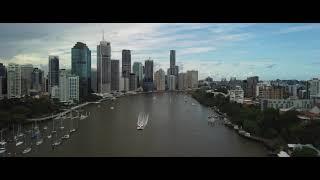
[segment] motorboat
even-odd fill
[[[110,107],[111,110],[115,109],[113,108],[115,107]]]
[[[49,127],[45,126],[44,125],[43,130],[47,130],[48,128]]]
[[[239,129],[238,125],[234,125],[234,129],[237,130]]]
[[[55,129],[54,131],[53,129],[52,133],[56,133]]]
[[[24,149],[22,153],[25,154],[29,153],[32,149],[30,148],[32,147],[26,147],[28,148]]]
[[[47,136],[48,139],[51,139],[52,137],[51,133],[50,135]]]
[[[76,132],[76,128],[75,130],[74,128],[69,131],[71,133]]]
[[[4,148],[0,148],[0,154],[7,152],[6,151],[6,149]]]
[[[192,107],[193,106],[196,104],[192,103]]]

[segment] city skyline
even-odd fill
[[[155,71],[161,68],[165,70],[170,66],[169,50],[176,49],[176,64],[182,68],[181,72],[194,69],[199,71],[199,80],[209,76],[216,80],[223,78],[237,77],[237,79],[246,79],[246,77],[257,75],[263,80],[280,79],[293,79],[304,80],[319,76],[316,65],[320,64],[318,47],[320,43],[314,36],[320,29],[320,24],[303,24],[299,23],[285,24],[247,24],[241,23],[233,24],[147,24],[33,24],[0,24],[1,29],[0,38],[3,43],[0,49],[0,58],[3,63],[31,64],[47,71],[47,56],[52,55],[59,56],[61,68],[71,68],[71,47],[79,41],[87,44],[92,51],[92,62],[91,67],[95,69],[97,60],[95,47],[101,40],[103,28],[105,32],[105,40],[110,42],[113,46],[112,59],[121,59],[121,50],[130,48],[132,55],[132,62],[143,62],[149,58],[153,59],[155,64]]]

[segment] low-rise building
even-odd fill
[[[292,107],[297,110],[301,110],[302,111],[307,110],[313,107],[314,103],[314,101],[309,99],[265,99],[261,101],[261,110],[263,110],[267,108],[282,109],[290,108]]]

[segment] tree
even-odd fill
[[[305,147],[307,146],[304,147],[295,149],[292,154],[293,157],[316,157],[318,156],[318,152],[315,150],[309,147]]]

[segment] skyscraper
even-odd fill
[[[77,42],[71,51],[71,55],[72,67],[71,71],[73,75],[75,75],[79,76],[79,80],[80,96],[81,97],[87,96],[91,91],[91,52],[88,47],[84,43],[80,42]]]
[[[11,62],[8,66],[7,73],[7,88],[8,98],[20,98],[21,96],[21,69],[20,65],[12,63]]]
[[[129,90],[131,91],[135,91],[137,88],[137,82],[136,75],[134,73],[130,73],[129,82]]]
[[[119,91],[120,72],[119,60],[111,60],[111,90],[114,91]]]
[[[152,91],[153,89],[153,60],[149,60],[151,59],[145,61],[145,69],[144,84],[144,88],[143,86],[144,91]]]
[[[32,83],[32,75],[33,69],[34,69],[32,64],[25,64],[20,66],[21,68],[21,94],[24,95],[29,95],[29,90],[31,89]]]
[[[2,95],[7,94],[7,73],[6,68],[1,62],[0,65],[0,70],[1,86],[1,91],[2,93],[1,92]]]
[[[176,59],[176,55],[175,50],[170,50],[170,68],[175,68]]]
[[[111,92],[111,46],[110,42],[105,41],[104,38],[103,39],[97,47],[97,83],[98,87],[97,88],[99,93],[106,93]]]
[[[138,62],[134,62],[133,65],[133,74],[134,72],[137,78],[137,87],[138,87],[142,86],[143,80],[143,68],[142,63]]]
[[[96,69],[92,69],[91,72],[91,88],[93,92],[97,93],[98,92],[97,89],[98,85],[97,84],[97,70]]]
[[[259,78],[258,76],[254,76],[252,77],[248,77],[247,80],[246,96],[247,97],[256,97],[256,88],[258,81],[259,83]]]
[[[34,68],[32,74],[32,89],[37,91],[39,92],[43,91],[43,81],[44,83],[43,76],[43,71],[42,71],[39,69],[38,68]]]
[[[59,84],[59,57],[57,56],[49,56],[49,63],[48,80],[48,91],[51,95],[51,87],[56,86],[60,85]]]
[[[168,87],[169,91],[172,91],[176,89],[176,76],[174,75],[169,75],[168,78]]]
[[[159,70],[155,72],[155,84],[157,91],[164,91],[165,89],[165,72],[160,68]]]
[[[178,73],[179,69],[177,65],[176,67],[176,51],[174,50],[170,50],[170,63],[169,74],[167,75],[173,75],[178,76]]]
[[[122,77],[129,78],[131,71],[131,51],[129,50],[122,50]]]

